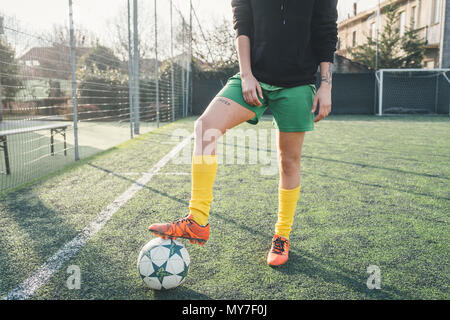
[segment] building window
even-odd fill
[[[400,24],[399,26],[400,36],[403,36],[405,34],[406,28],[406,13],[407,12],[403,11],[401,13],[400,11],[399,24]]]
[[[353,31],[352,36],[352,47],[355,47],[356,45],[356,40],[357,32],[355,31]]]
[[[417,10],[417,6],[413,6],[411,10],[411,24],[414,29],[416,29],[418,25],[417,20],[418,22]]]
[[[371,32],[371,36],[372,40],[375,40],[377,36],[377,32],[376,23],[374,22],[372,23],[371,24],[370,28]]]
[[[357,14],[357,2],[354,2],[353,5],[353,15],[356,16]]]
[[[434,24],[439,22],[439,2],[441,1],[437,0],[432,0],[432,16],[431,23]]]

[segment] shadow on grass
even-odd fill
[[[102,171],[119,178],[132,183],[138,185],[143,188],[175,201],[185,205],[188,205],[189,203],[185,201],[172,196],[166,193],[162,192],[158,190],[145,185],[139,183],[135,180],[119,174],[115,172],[105,168],[100,167],[91,163],[87,164],[92,167]]]
[[[157,300],[174,300],[172,299],[181,300],[212,300],[212,298],[206,295],[194,290],[188,288],[181,285],[181,286],[176,288],[176,289],[171,290],[159,291],[154,291],[154,299]]]
[[[405,292],[397,289],[391,286],[382,286],[382,290],[370,290],[365,286],[367,278],[353,276],[354,271],[348,270],[337,264],[331,261],[304,251],[291,249],[289,261],[285,266],[279,268],[275,268],[276,271],[289,275],[301,274],[306,275],[312,278],[320,278],[329,283],[333,283],[342,285],[354,291],[362,294],[368,298],[383,299],[418,299]],[[272,237],[272,234],[265,233],[237,222],[233,219],[216,212],[213,215],[227,223],[231,224],[236,228],[242,229],[253,235],[258,235],[266,239]],[[330,267],[338,271],[333,271],[329,270]]]
[[[73,299],[106,300],[185,300],[210,300],[210,297],[182,285],[175,289],[159,291],[150,289],[140,278],[136,265],[137,258],[141,243],[133,237],[122,237],[111,234],[102,234],[100,238],[81,249],[77,256],[65,263],[46,288],[46,292],[42,292],[45,299],[54,299],[69,300]],[[65,271],[70,264],[78,265],[81,269],[82,281],[80,290],[69,290],[66,286],[67,275]],[[107,246],[106,241],[114,243],[115,247]],[[127,248],[127,250],[120,249]]]
[[[305,251],[296,250],[292,250],[290,254],[290,259],[287,265],[275,270],[289,275],[302,274],[312,278],[322,278],[325,282],[338,284],[346,287],[351,290],[359,293],[368,298],[383,299],[417,299],[408,293],[397,289],[391,286],[383,286],[381,291],[375,291],[367,289],[366,284],[366,277],[354,277],[354,271],[346,269],[332,261],[323,258]],[[175,291],[155,292],[155,299],[211,299],[209,297],[185,287],[181,287]],[[272,234],[262,232],[251,227],[243,224],[227,216],[216,211],[211,214],[226,223],[253,235],[257,235],[265,239],[272,237]],[[169,199],[180,203],[187,206],[188,202],[177,198],[144,185],[143,187]],[[136,184],[135,180],[125,177],[103,168],[90,164],[93,167]],[[330,270],[335,269],[336,271]]]
[[[2,199],[2,206],[6,216],[14,221],[15,225],[20,227],[20,233],[16,235],[20,240],[13,239],[12,242],[4,237],[0,239],[0,253],[1,271],[0,288],[3,292],[4,289],[11,290],[33,272],[52,255],[65,243],[71,240],[78,232],[71,227],[67,225],[66,221],[61,217],[62,212],[55,211],[47,207],[33,192],[32,188],[26,188],[11,193]],[[14,255],[14,250],[21,250],[22,252]],[[17,245],[14,241],[18,241]]]
[[[302,250],[296,250],[291,250],[289,254],[289,261],[285,266],[275,269],[279,272],[290,275],[297,274],[302,274],[312,278],[320,278],[328,283],[335,283],[346,287],[367,297],[367,298],[391,300],[406,299],[419,299],[416,297],[412,296],[408,293],[391,286],[383,285],[381,290],[369,290],[366,285],[367,277],[353,277],[354,271],[343,268],[342,266]]]
[[[308,156],[306,155],[301,157],[306,158],[314,160],[319,160],[338,163],[349,165],[359,166],[359,167],[363,168],[378,169],[391,171],[404,174],[408,174],[425,177],[430,178],[437,178],[441,179],[450,180],[450,178],[448,177],[430,174],[424,173],[420,173],[398,169],[391,168],[387,167],[378,166],[367,164],[355,162],[346,161],[326,158],[314,156]]]
[[[430,197],[430,198],[442,200],[450,200],[450,198],[431,194],[416,192],[404,189],[392,187],[392,186],[387,187],[379,184],[367,183],[346,178],[328,175],[326,174],[314,173],[314,175],[316,175],[320,176],[334,180],[340,180],[352,183],[370,187],[374,187],[384,189],[388,189],[420,196]]]

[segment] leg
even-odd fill
[[[268,264],[272,266],[280,266],[287,262],[289,250],[289,236],[293,222],[295,212],[300,190],[300,161],[301,153],[305,132],[278,132],[278,155],[280,171],[279,196],[279,202],[278,219],[275,228],[275,235],[273,241],[272,247],[267,259]]]
[[[300,165],[301,155],[305,132],[278,132],[278,157],[280,172],[280,188],[285,189],[292,189],[297,188],[300,184]]]
[[[150,225],[149,229],[154,235],[166,238],[176,239],[177,237],[189,239],[192,243],[197,243],[202,245],[209,239],[209,225],[207,222],[210,209],[210,205],[213,199],[213,186],[217,170],[217,161],[216,156],[217,140],[229,129],[254,117],[255,113],[233,101],[223,97],[216,97],[195,124],[195,142],[194,153],[192,159],[192,180],[191,199],[189,203],[189,208],[190,212],[188,216],[171,223]]]
[[[289,239],[289,236],[293,222],[295,212],[300,190],[300,166],[301,152],[305,134],[305,132],[279,132],[278,139],[278,149],[280,173],[279,194],[279,201],[278,220],[275,227],[275,233]]]
[[[228,130],[254,117],[255,113],[233,101],[224,97],[216,97],[196,122],[195,125],[195,136],[194,155],[216,155],[217,140]]]

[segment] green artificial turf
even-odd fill
[[[271,268],[264,264],[276,221],[278,174],[261,175],[262,164],[221,164],[216,178],[211,216],[211,238],[203,248],[184,242],[191,256],[191,267],[185,283],[176,289],[157,293],[147,288],[137,273],[136,261],[140,248],[153,237],[146,230],[150,223],[167,221],[186,215],[190,193],[190,164],[169,163],[150,182],[119,210],[97,235],[35,294],[34,299],[450,299],[449,283],[450,141],[450,121],[448,117],[409,116],[405,117],[332,116],[318,124],[315,131],[306,135],[302,157],[302,188],[291,238],[290,260],[283,268]],[[28,186],[3,195],[0,202],[0,296],[6,295],[87,225],[103,209],[155,164],[177,144],[171,137],[175,130],[193,130],[194,118],[188,118],[158,129]],[[81,290],[69,290],[66,285],[68,265],[79,265],[81,272]],[[381,290],[369,290],[366,285],[368,265],[377,265],[381,271]],[[257,127],[245,123],[237,129],[271,129],[271,118],[264,118]],[[261,146],[246,146],[239,140],[236,150],[243,149],[248,153],[266,151]],[[230,141],[221,139],[221,148],[230,145]]]

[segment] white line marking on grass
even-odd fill
[[[142,175],[146,173],[138,172],[110,172],[109,175],[118,176],[129,176]],[[160,173],[156,173],[156,175],[189,175],[192,173],[188,172],[164,172]]]
[[[91,223],[87,226],[73,239],[67,243],[52,256],[29,277],[25,280],[17,287],[8,293],[3,299],[10,300],[14,300],[18,299],[22,300],[27,299],[34,295],[38,289],[48,282],[53,275],[69,260],[76,255],[83,246],[110,220],[113,215],[139,191],[157,174],[159,170],[163,167],[189,143],[193,137],[193,133],[176,146],[137,181],[131,185],[128,189],[117,198],[102,211],[98,215]]]

